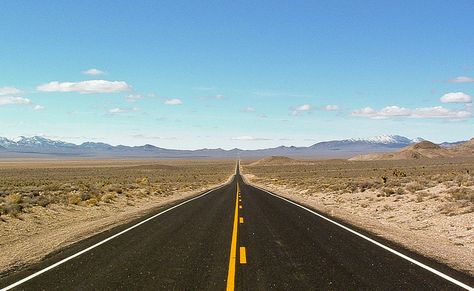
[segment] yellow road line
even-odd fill
[[[239,256],[240,264],[245,264],[247,263],[246,254],[246,248],[244,247],[240,247],[240,254]]]
[[[235,208],[232,237],[230,253],[228,273],[227,280],[227,285],[226,290],[229,291],[233,291],[235,288],[235,278],[236,258],[237,238],[238,220],[239,216],[238,215],[238,211],[239,207],[238,202],[238,195],[240,191],[240,188],[238,182],[237,185]]]
[[[243,224],[244,222],[244,218],[242,217],[239,218],[239,223]]]

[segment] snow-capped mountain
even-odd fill
[[[0,137],[0,146],[5,147],[3,148],[8,148],[10,145],[15,144],[16,144],[16,142],[12,140],[8,139],[4,137]]]
[[[49,139],[39,136],[28,137],[20,136],[20,137],[14,140],[18,146],[30,146],[51,147],[58,147],[71,146],[75,146],[74,144],[61,141],[57,140],[53,140]]]
[[[0,146],[1,146],[9,150],[20,151],[30,150],[38,148],[47,148],[58,149],[66,147],[75,147],[76,145],[69,143],[57,140],[53,140],[49,139],[39,136],[27,137],[21,136],[14,139],[8,139],[0,136]]]
[[[343,140],[343,141],[352,142],[362,142],[380,144],[406,144],[406,145],[423,141],[424,139],[420,138],[410,139],[406,137],[398,135],[381,135],[377,136],[368,138],[352,138],[347,140]]]
[[[89,157],[122,158],[200,158],[209,157],[213,158],[255,157],[282,155],[280,156],[328,157],[332,158],[339,157],[346,157],[375,152],[393,152],[409,145],[424,140],[420,138],[410,139],[406,137],[397,135],[382,135],[369,138],[355,138],[320,142],[307,147],[284,146],[255,150],[243,150],[239,149],[225,150],[219,148],[215,149],[184,150],[166,149],[147,144],[142,146],[128,146],[122,145],[114,146],[100,142],[85,142],[79,145],[58,140],[54,140],[39,136],[27,137],[23,136],[15,139],[0,137],[0,158],[10,155],[24,157],[53,156]]]

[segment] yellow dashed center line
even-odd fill
[[[243,200],[240,199],[241,195],[239,183],[237,183],[234,218],[232,236],[230,252],[229,265],[227,280],[227,284],[226,291],[233,291],[235,288],[236,259],[237,255],[237,245],[238,225],[244,223],[244,218],[239,216],[239,209],[242,209],[242,205],[238,204]],[[246,251],[246,247],[239,247],[239,260],[240,264],[247,264]]]
[[[245,264],[247,263],[246,254],[246,248],[244,247],[240,247],[240,254],[239,256],[240,264]]]
[[[238,219],[239,217],[238,212],[239,208],[240,208],[238,204],[238,196],[240,192],[239,184],[237,183],[236,197],[235,208],[233,228],[231,244],[230,253],[228,273],[226,290],[229,291],[233,291],[235,288],[235,278],[236,258],[237,239]]]

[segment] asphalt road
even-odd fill
[[[67,261],[13,288],[13,290],[230,290],[353,290],[464,290],[459,286],[332,223],[308,211],[246,184],[238,173],[232,183],[165,212],[73,258],[69,257],[134,225],[136,221],[92,237],[50,256],[42,262],[0,280],[0,286],[5,287],[67,258]],[[379,238],[374,238],[380,242],[473,287],[474,278],[409,252]]]

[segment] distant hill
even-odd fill
[[[465,139],[464,141],[450,142],[444,142],[439,144],[441,147],[446,148],[452,148],[456,146],[466,142]]]
[[[470,140],[460,144],[452,148],[452,151],[458,156],[474,156],[474,138],[470,139]]]
[[[374,153],[362,155],[358,155],[348,160],[355,161],[384,160],[399,160],[410,159],[433,158],[467,156],[474,156],[474,139],[457,145],[451,148],[445,148],[428,141],[423,141],[406,147],[396,152],[388,153]]]
[[[273,156],[320,158],[347,158],[357,155],[362,155],[370,153],[381,153],[394,152],[424,139],[419,138],[411,139],[397,135],[382,135],[370,138],[357,138],[319,142],[307,147],[283,146],[254,150],[247,150],[237,149],[225,150],[220,148],[212,149],[185,150],[167,149],[148,144],[141,146],[132,146],[120,145],[114,146],[100,142],[85,142],[79,145],[58,140],[53,140],[39,136],[27,137],[22,136],[16,139],[11,139],[0,137],[0,146],[7,150],[0,150],[0,157],[72,157],[109,158],[224,158],[251,157],[255,158]]]

